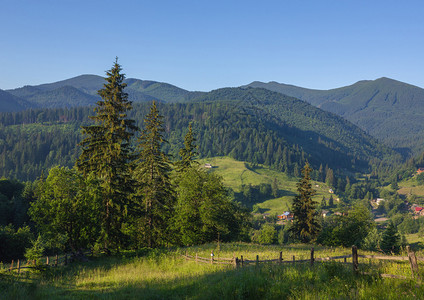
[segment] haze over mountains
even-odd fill
[[[424,89],[398,81],[384,77],[376,80],[360,81],[352,85],[340,88],[328,90],[314,90],[273,82],[266,83],[260,82],[253,82],[246,86],[257,88],[264,88],[284,94],[292,96],[310,103],[324,110],[335,113],[352,122],[389,146],[403,150],[404,154],[412,153],[417,154],[423,151],[424,137]]]
[[[387,78],[382,78],[375,80],[360,81],[349,86],[328,90],[316,90],[272,82],[267,83],[259,82],[253,82],[242,88],[262,88],[300,99],[326,111],[334,113],[350,121],[391,147],[395,148],[405,156],[418,154],[424,150],[424,89]],[[102,88],[104,81],[103,77],[94,75],[82,75],[71,79],[35,86],[30,86],[4,91],[0,90],[0,111],[6,112],[23,110],[29,108],[48,108],[71,107],[93,105],[100,99],[96,92]],[[130,78],[126,80],[127,86],[126,90],[130,99],[136,103],[146,101],[157,100],[168,103],[197,101],[201,98],[207,99],[208,93],[187,91],[170,84]]]

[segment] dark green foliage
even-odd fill
[[[24,256],[26,248],[30,247],[31,241],[34,237],[28,226],[23,227],[15,230],[11,224],[7,226],[0,226],[0,262],[5,262],[10,261],[13,259],[22,259]]]
[[[99,235],[98,218],[98,213],[100,209],[101,195],[99,191],[93,192],[93,187],[96,183],[92,180],[86,180],[77,172],[64,167],[56,167],[51,169],[46,180],[38,183],[36,194],[36,200],[31,205],[29,214],[39,229],[54,248],[69,249],[74,252],[88,247],[93,246]]]
[[[401,243],[401,239],[397,229],[395,225],[390,221],[385,231],[383,232],[380,246],[383,251],[387,253],[397,253],[400,251]]]
[[[133,158],[131,151],[130,142],[134,132],[137,128],[134,121],[127,116],[127,112],[132,109],[131,103],[128,99],[128,95],[124,92],[125,85],[124,76],[121,72],[121,67],[116,61],[111,70],[107,71],[107,78],[103,88],[98,93],[103,100],[98,101],[95,110],[95,115],[89,118],[95,121],[95,125],[83,126],[82,132],[85,137],[80,144],[82,152],[77,162],[78,169],[86,176],[92,174],[98,179],[102,192],[102,200],[101,211],[98,212],[101,222],[101,238],[106,248],[112,247],[116,249],[122,242],[121,228],[129,196],[132,191],[132,185],[129,168],[129,164]]]
[[[254,232],[252,239],[253,242],[264,245],[269,244],[273,244],[277,242],[277,231],[274,225],[267,223],[263,225],[262,225],[260,229]]]
[[[137,182],[136,196],[136,201],[139,211],[143,214],[140,231],[142,231],[145,244],[149,247],[165,244],[169,239],[169,221],[172,216],[172,211],[174,200],[173,189],[170,178],[171,167],[169,157],[162,150],[162,145],[167,142],[163,137],[164,129],[163,116],[161,116],[155,102],[153,102],[150,108],[150,112],[145,116],[144,123],[144,128],[138,141],[138,149],[139,153],[134,172],[134,177]]]
[[[334,205],[334,200],[332,195],[330,195],[329,202],[328,203],[329,207],[333,207]]]
[[[27,211],[29,207],[29,203],[32,199],[30,192],[31,183],[24,184],[16,180],[0,179],[0,226],[4,225],[12,224],[16,228],[23,226],[29,220],[27,215]]]
[[[322,208],[326,208],[327,206],[327,204],[325,196],[324,195],[321,201],[320,206]]]
[[[424,173],[420,173],[422,174],[418,174],[415,178],[417,182],[419,185],[423,185],[424,183]]]
[[[316,192],[312,187],[310,175],[312,170],[307,162],[302,170],[302,177],[297,184],[297,189],[298,193],[293,200],[291,212],[294,214],[293,223],[290,229],[293,237],[303,242],[309,242],[315,239],[319,232],[321,227],[318,218],[318,214],[316,210],[317,202],[312,199]]]
[[[362,243],[369,233],[375,226],[371,212],[364,205],[356,205],[352,211],[348,211],[347,215],[334,215],[324,218],[323,227],[317,239],[318,243],[330,246],[339,246],[350,247],[354,245],[361,247]]]
[[[190,123],[189,126],[188,132],[185,137],[184,140],[184,148],[180,149],[179,153],[181,157],[181,160],[176,163],[176,170],[179,172],[183,172],[187,170],[193,166],[193,165],[198,164],[194,159],[194,158],[197,154],[196,150],[197,146],[195,144],[196,140],[192,129],[192,123]]]
[[[249,207],[253,207],[254,204],[263,202],[269,199],[276,198],[278,195],[278,188],[274,191],[272,185],[267,183],[262,183],[259,185],[254,185],[250,184],[246,185],[242,185],[240,188],[240,193],[235,193],[235,198],[246,206]]]
[[[208,173],[202,169],[193,167],[180,174],[178,178],[177,199],[173,221],[174,232],[177,232],[181,244],[186,245],[200,244],[217,240],[224,241],[237,240],[243,240],[248,228],[249,219],[249,215],[247,211],[241,208],[238,204],[231,201],[228,191],[224,186],[221,178],[214,173]]]
[[[332,169],[328,168],[326,172],[326,177],[325,182],[326,182],[328,186],[333,187],[334,185],[335,179],[334,174]]]

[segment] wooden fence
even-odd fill
[[[403,257],[401,256],[395,256],[383,255],[379,256],[375,255],[359,255],[358,250],[356,246],[352,246],[352,254],[340,256],[326,257],[316,258],[314,252],[314,247],[311,250],[309,259],[296,260],[296,257],[293,255],[291,260],[283,260],[282,252],[279,252],[279,256],[275,259],[260,260],[257,254],[255,260],[249,260],[244,258],[243,256],[230,258],[216,258],[212,253],[210,258],[200,257],[197,253],[193,256],[186,254],[182,256],[187,260],[193,260],[198,263],[219,264],[223,264],[232,265],[237,268],[251,264],[258,265],[262,263],[290,264],[303,263],[310,263],[311,267],[316,262],[339,261],[344,260],[340,262],[347,264],[347,263],[352,264],[354,273],[358,274],[371,275],[372,273],[359,271],[359,258],[394,261],[409,261],[411,269],[412,277],[408,277],[390,274],[379,274],[380,277],[387,278],[410,279],[414,278],[420,281],[421,280],[418,269],[418,261],[424,261],[424,258],[417,258],[414,252],[413,252],[408,245],[407,250],[408,256]],[[346,261],[351,258],[351,262]]]
[[[69,263],[73,261],[75,256],[74,254],[66,254],[62,255],[48,256],[42,258],[39,260],[32,260],[22,261],[18,259],[16,262],[13,259],[9,266],[5,268],[2,269],[10,272],[13,271],[17,271],[18,275],[23,269],[36,269],[42,267],[50,267],[65,266]],[[92,251],[84,253],[79,253],[79,255],[86,255],[88,254],[93,255]]]

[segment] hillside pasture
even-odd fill
[[[280,197],[268,200],[257,204],[262,212],[270,213],[271,215],[280,214],[290,209],[292,201],[297,192],[297,186],[298,178],[289,176],[284,173],[273,170],[266,166],[262,165],[258,165],[254,166],[249,163],[235,160],[229,157],[213,157],[199,160],[201,167],[208,163],[212,165],[211,171],[216,173],[222,177],[225,185],[236,192],[240,192],[240,187],[244,184],[258,185],[262,183],[271,184],[277,179]],[[313,199],[320,203],[323,197],[329,199],[331,195],[336,199],[336,195],[329,193],[329,188],[325,183],[312,181],[312,186],[317,192]]]
[[[280,265],[266,263],[236,268],[232,265],[202,264],[183,259],[181,254],[187,252],[192,254],[197,253],[208,257],[213,250],[216,256],[229,257],[242,254],[249,259],[254,259],[258,255],[261,259],[278,257],[279,250],[283,252],[283,259],[289,259],[294,255],[300,259],[309,257],[311,245],[292,245],[288,247],[276,246],[263,246],[247,244],[222,244],[218,250],[216,243],[201,246],[182,248],[166,251],[152,250],[146,255],[138,256],[130,252],[114,257],[95,257],[84,263],[75,263],[69,266],[49,269],[43,273],[29,273],[18,275],[1,271],[0,291],[2,299],[180,299],[341,299],[399,299],[415,299],[424,297],[424,287],[413,280],[383,279],[375,275],[355,275],[352,270],[352,265],[340,262],[330,262],[316,263],[311,267],[309,263],[285,264]],[[376,271],[382,271],[411,276],[408,263],[388,263],[380,266],[375,264]],[[337,248],[333,249],[315,246],[315,257],[333,256],[350,253],[350,249]],[[369,261],[364,259],[359,261],[361,267]]]

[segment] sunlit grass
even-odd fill
[[[274,199],[270,199],[258,204],[262,211],[272,214],[280,214],[290,209],[293,197],[298,191],[296,186],[299,179],[271,169],[267,166],[259,165],[256,167],[247,167],[248,163],[235,160],[229,157],[213,157],[199,160],[202,167],[205,163],[209,163],[214,167],[210,170],[216,173],[222,177],[225,185],[236,192],[240,192],[241,185],[258,185],[262,183],[272,184],[275,179],[277,180],[279,189],[282,196]],[[313,187],[317,192],[313,199],[319,203],[324,196],[327,200],[333,195],[336,204],[337,195],[329,194],[329,188],[325,183],[317,182],[313,182]]]
[[[419,299],[424,297],[424,288],[415,280],[382,279],[377,276],[357,275],[353,272],[352,265],[341,262],[317,262],[311,267],[309,263],[285,264],[268,264],[252,265],[236,268],[232,265],[200,264],[186,260],[180,255],[187,251],[191,256],[196,253],[200,256],[210,257],[210,252],[214,250],[215,258],[220,257],[230,258],[235,256],[253,260],[258,254],[260,259],[277,259],[281,250],[284,260],[291,260],[294,254],[297,259],[309,259],[312,245],[265,246],[241,243],[221,244],[214,243],[205,245],[174,249],[169,251],[152,251],[147,255],[139,257],[132,255],[113,257],[97,257],[86,263],[76,263],[66,267],[53,268],[44,273],[37,273],[21,275],[0,274],[0,299],[7,299],[278,299]],[[374,270],[374,273],[386,273],[411,277],[409,262],[380,262],[359,258],[360,271]],[[351,254],[351,248],[328,248],[314,245],[315,258]],[[359,254],[377,254],[359,250]]]

